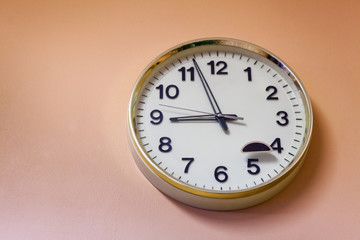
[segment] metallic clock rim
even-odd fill
[[[300,81],[290,68],[286,64],[273,54],[263,48],[247,42],[228,38],[208,38],[190,41],[176,46],[166,51],[153,60],[143,71],[137,81],[131,95],[128,113],[128,126],[131,145],[137,156],[141,161],[136,161],[137,165],[144,164],[148,169],[165,182],[173,187],[185,192],[202,197],[208,198],[225,199],[234,199],[252,196],[269,190],[279,184],[293,174],[294,171],[299,169],[307,152],[312,133],[313,119],[311,104],[305,89]],[[206,45],[220,45],[238,47],[258,54],[270,60],[283,70],[293,81],[299,90],[304,103],[306,122],[306,129],[304,138],[302,151],[299,151],[294,158],[294,161],[282,172],[271,180],[257,186],[248,190],[226,191],[222,191],[206,190],[194,187],[180,181],[159,169],[157,165],[153,162],[150,156],[142,149],[137,131],[135,120],[135,107],[141,88],[154,68],[159,64],[175,54],[187,49]]]

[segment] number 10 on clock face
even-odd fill
[[[138,165],[147,178],[159,189],[175,199],[190,205],[208,209],[227,210],[251,206],[264,200],[253,192],[278,191],[271,188],[283,188],[298,170],[306,151],[311,134],[312,118],[311,105],[300,82],[284,64],[260,48],[256,49],[253,45],[240,41],[214,40],[190,43],[166,53],[154,61],[143,73],[138,80],[130,102],[129,115],[130,133]],[[255,198],[249,203],[244,199]]]

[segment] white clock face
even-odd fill
[[[190,188],[211,192],[231,192],[251,190],[273,181],[295,164],[304,150],[307,135],[308,119],[308,106],[302,89],[282,67],[260,54],[234,46],[212,45],[204,45],[183,50],[163,60],[150,71],[138,83],[138,93],[132,104],[132,112],[137,143],[151,165],[172,181]]]

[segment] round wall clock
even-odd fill
[[[172,48],[153,60],[141,74],[135,85],[129,104],[128,120],[130,143],[136,163],[147,179],[163,193],[185,204],[204,209],[219,210],[231,210],[249,207],[260,203],[272,197],[284,188],[290,182],[300,169],[309,145],[312,129],[313,117],[310,101],[302,84],[296,75],[285,63],[268,51],[251,43],[231,39],[215,38],[191,41]]]

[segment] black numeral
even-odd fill
[[[227,68],[227,63],[223,61],[218,61],[215,65],[215,62],[213,61],[211,61],[206,64],[209,65],[210,65],[211,69],[211,74],[215,75],[214,74],[216,73],[218,75],[226,75],[229,73],[224,70]],[[222,67],[219,70],[215,71],[215,66],[218,67]]]
[[[150,116],[153,120],[150,121],[152,124],[157,125],[161,123],[163,119],[163,115],[161,111],[156,109],[154,110],[150,113]]]
[[[245,69],[244,72],[247,72],[248,80],[248,81],[252,81],[252,78],[251,67],[249,67]]]
[[[160,143],[159,147],[157,148],[162,152],[170,152],[172,149],[171,143],[171,139],[168,137],[161,137],[159,141]]]
[[[228,169],[224,166],[219,166],[215,169],[214,174],[214,176],[217,181],[221,183],[226,182],[228,178],[228,176],[226,172],[224,172]]]
[[[288,125],[289,121],[288,119],[288,115],[287,112],[283,111],[279,111],[277,114],[277,116],[281,116],[281,119],[284,121],[278,121],[280,120],[275,121],[281,126],[285,126]]]
[[[282,148],[280,138],[276,138],[270,146],[271,146],[273,150],[277,150],[279,154],[280,153],[281,153],[283,149],[283,146]]]
[[[182,158],[182,161],[188,161],[188,163],[186,165],[185,170],[184,168],[184,173],[188,173],[190,165],[191,165],[194,160],[194,158]]]
[[[177,70],[182,73],[181,74],[182,81],[185,81],[186,79],[186,71],[189,72],[190,72],[190,80],[193,81],[194,81],[195,76],[194,71],[194,67],[190,67],[190,68],[186,70],[186,69],[187,68],[183,67]]]
[[[255,163],[253,162],[257,162],[260,160],[256,159],[248,159],[247,167],[250,168],[254,168],[254,170],[250,169],[246,171],[249,171],[247,172],[253,175],[255,175],[259,173],[260,171],[260,167]]]
[[[177,98],[179,94],[179,90],[177,86],[175,85],[170,85],[165,88],[165,93],[168,98],[173,99]],[[164,95],[164,87],[162,84],[155,88],[159,90],[159,98],[162,99],[163,99]]]
[[[270,95],[265,99],[269,100],[278,100],[278,97],[274,96],[277,92],[277,88],[274,86],[268,86],[266,89],[267,93],[268,92],[270,91]]]

